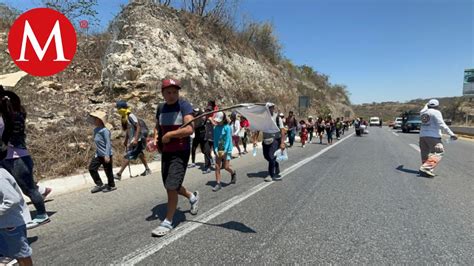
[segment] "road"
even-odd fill
[[[196,169],[190,169],[184,185],[191,190],[199,190],[201,194],[200,212],[196,217],[189,214],[189,204],[181,197],[175,222],[179,225],[172,234],[164,238],[151,238],[151,230],[158,226],[165,213],[166,198],[159,173],[119,182],[116,192],[93,194],[86,190],[56,197],[46,204],[53,222],[29,231],[36,265],[102,264],[236,264],[265,263],[272,264],[295,263],[374,263],[474,264],[474,168],[474,142],[461,140],[446,145],[446,154],[436,171],[438,176],[433,179],[420,177],[416,174],[420,161],[417,149],[418,135],[397,132],[384,128],[369,128],[370,133],[361,137],[346,134],[345,139],[332,145],[309,144],[305,149],[298,144],[289,150],[290,159],[282,166],[284,178],[281,182],[264,183],[266,165],[260,151],[257,157],[250,155],[231,161],[238,173],[238,184],[226,186],[219,192],[212,192],[214,174],[204,175]],[[231,179],[225,173],[223,183]]]

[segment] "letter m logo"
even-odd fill
[[[62,14],[52,9],[46,8],[38,8],[27,11],[18,17],[10,29],[8,40],[8,49],[13,62],[22,70],[33,76],[49,76],[54,75],[66,69],[73,59],[76,52],[77,44],[77,38],[75,28],[68,19]]]
[[[24,62],[29,60],[25,58],[25,54],[27,45],[27,41],[29,40],[36,54],[40,61],[42,61],[46,52],[48,49],[54,37],[56,49],[56,59],[53,61],[71,61],[66,59],[64,55],[63,45],[60,27],[59,21],[56,21],[52,30],[44,47],[42,49],[27,19],[25,23],[23,36],[22,41],[20,57],[17,61]]]

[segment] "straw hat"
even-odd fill
[[[107,127],[109,129],[113,128],[111,127],[113,126],[108,123],[107,122],[107,114],[103,111],[97,110],[90,113],[88,114],[92,117],[94,117],[100,119],[106,128]]]

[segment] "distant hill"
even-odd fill
[[[400,116],[401,113],[408,110],[421,110],[426,102],[427,103],[430,99],[416,99],[404,103],[396,102],[387,102],[353,105],[352,107],[356,115],[357,116],[367,118],[373,116],[381,117],[385,121],[392,121],[396,117]],[[441,109],[444,119],[451,119],[455,124],[464,125],[466,121],[466,115],[470,115],[470,125],[474,125],[472,121],[474,118],[474,98],[464,97],[445,97],[443,98],[437,98],[440,102]]]

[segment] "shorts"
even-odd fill
[[[137,145],[133,146],[132,147],[130,150],[129,149],[124,157],[124,158],[128,160],[136,160],[140,154],[142,154],[146,147],[146,142],[142,140],[141,140],[139,141],[138,141]]]
[[[181,187],[185,176],[190,155],[190,149],[185,151],[173,152],[162,153],[162,162],[161,166],[163,183],[167,190],[179,190]]]
[[[27,234],[26,225],[15,227],[10,230],[4,228],[0,229],[0,254],[7,257],[16,259],[21,258],[26,258],[32,256],[32,250],[30,246],[27,238]]]
[[[443,153],[444,151],[441,138],[425,137],[420,137],[419,142],[420,151],[421,157],[422,162],[425,162],[428,158],[430,153]],[[440,150],[434,149],[437,144],[439,148],[440,146]]]

